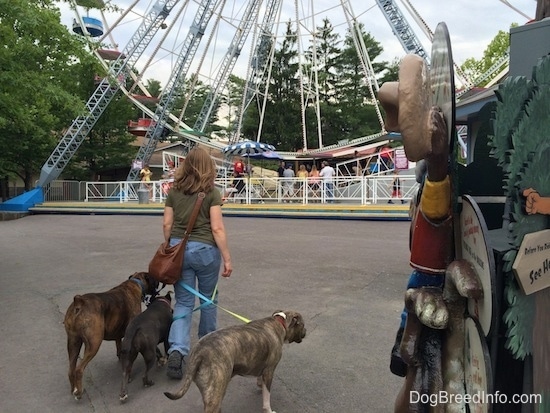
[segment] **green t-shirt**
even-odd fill
[[[197,198],[197,194],[191,195],[186,195],[181,191],[175,189],[171,189],[168,194],[166,200],[165,205],[174,209],[174,220],[171,233],[171,237],[183,238],[185,231],[193,210]],[[210,216],[210,206],[223,205],[219,191],[214,188],[206,194],[190,236],[189,240],[207,243],[212,245],[216,245],[211,229]]]

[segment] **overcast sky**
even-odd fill
[[[500,29],[507,32],[512,23],[523,24],[528,20],[523,16],[498,0],[441,0],[437,1],[429,0],[410,0],[410,2],[431,29],[433,31],[439,22],[445,22],[449,28],[454,59],[460,65],[468,58],[473,57],[479,59],[482,55],[484,50]],[[372,20],[374,26],[371,31],[377,39],[384,39],[385,53],[391,56],[401,53],[400,45],[392,34],[387,23],[377,5],[372,14],[381,17]],[[509,3],[530,17],[534,18],[536,7],[536,0],[509,0]],[[414,20],[406,15],[409,24],[425,46],[426,50],[430,50],[428,40]],[[406,11],[400,0],[394,0],[405,15]]]
[[[410,0],[409,2],[433,32],[438,22],[445,22],[449,29],[455,63],[461,64],[469,57],[480,58],[484,50],[499,30],[508,31],[512,23],[524,24],[528,19],[498,0]],[[371,0],[349,0],[350,8],[355,16],[385,49],[379,59],[389,61],[402,57],[405,53],[375,1]],[[332,24],[343,32],[347,27],[345,14],[342,10],[342,2],[348,4],[346,0],[298,0],[299,10],[294,10],[295,1],[283,0],[283,16],[280,20],[294,19],[298,13],[302,22],[303,36],[307,35],[308,25],[319,26],[323,18],[328,17]],[[228,29],[219,29],[217,35],[212,37],[210,50],[218,50],[218,54],[223,56],[232,37],[227,31],[237,22],[243,11],[246,3],[242,0],[227,0],[227,5],[222,14],[222,24],[228,25]],[[119,44],[119,49],[123,50],[141,21],[141,15],[157,1],[140,0],[132,13],[119,24],[113,34],[114,41]],[[408,12],[403,0],[395,0],[395,4],[399,7],[412,29],[424,46],[425,50],[430,54],[430,43],[420,26]],[[176,58],[166,57],[168,63],[153,62],[149,74],[145,78],[155,78],[164,83],[168,78],[171,70],[170,65]],[[534,17],[537,2],[533,0],[507,0],[514,6],[530,17]],[[187,34],[189,24],[184,23],[169,32],[177,39],[171,43],[176,50]],[[71,27],[75,13],[62,4],[63,22]],[[191,21],[194,15],[193,7],[197,6],[190,5],[182,14],[181,22]],[[129,0],[117,0],[116,4],[123,9],[135,1]],[[243,50],[238,68],[247,67],[247,58]],[[206,56],[206,69],[214,74],[216,64],[211,62],[209,68]],[[163,33],[159,32],[153,41],[150,49],[155,47]],[[138,65],[144,65],[149,52],[145,52]],[[176,6],[166,21],[175,20]],[[96,11],[90,10],[89,17],[100,17]],[[202,47],[208,42],[206,34],[201,43]],[[107,16],[111,23],[119,16]],[[177,6],[188,3],[181,0]],[[168,50],[164,56],[170,56]]]

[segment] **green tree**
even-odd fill
[[[243,102],[243,95],[245,87],[245,80],[235,75],[230,75],[227,87],[227,95],[221,100],[225,107],[224,114],[224,120],[228,127],[219,131],[219,135],[223,135],[229,138],[233,138],[233,134],[237,133],[239,119]]]
[[[351,139],[379,132],[381,128],[370,92],[369,86],[364,67],[351,32],[348,29],[344,41],[344,45],[341,56],[341,70],[338,74],[339,83],[337,88],[339,92],[338,99],[338,106],[340,117],[337,124],[337,135],[330,140],[324,140],[328,144],[343,139]],[[383,46],[369,33],[365,33],[364,25],[360,24],[353,28],[362,38],[375,75],[389,70],[387,62],[375,62],[376,58],[383,52]]]
[[[395,58],[391,63],[387,64],[385,70],[383,70],[379,79],[378,78],[378,82],[380,86],[385,82],[398,81],[399,68],[400,58]]]
[[[180,112],[184,109],[184,122],[188,125],[194,128],[201,112],[205,109],[205,102],[210,100],[212,97],[210,96],[211,88],[200,80],[196,80],[193,75],[186,83],[184,93],[182,94],[188,101],[187,106],[184,108],[183,104],[180,100],[175,104],[175,108]],[[222,128],[215,123],[219,121],[218,114],[220,106],[223,101],[223,96],[216,97],[214,106],[207,122],[206,122],[204,130],[198,131],[207,134],[216,132]]]
[[[469,78],[475,83],[476,83],[476,79],[485,74],[498,62],[508,54],[509,46],[509,33],[501,30],[497,34],[489,44],[484,51],[482,58],[478,60],[474,58],[467,59],[460,67]],[[475,84],[478,86],[484,86],[498,74],[498,70],[484,79],[480,84]],[[516,27],[518,25],[513,23],[512,27]]]
[[[324,102],[328,102],[335,99],[336,91],[341,51],[339,47],[340,37],[338,33],[335,33],[334,29],[328,18],[324,18],[322,26],[316,28],[315,43],[311,45],[308,51],[305,55],[308,58],[311,65],[311,70],[317,71],[317,76],[319,95],[319,99]]]
[[[86,49],[84,42],[76,36],[71,35],[65,26],[60,23],[60,14],[54,2],[49,0],[0,0],[0,37],[4,45],[0,50],[0,144],[3,149],[0,153],[0,176],[18,176],[22,179],[27,190],[32,188],[33,182],[45,160],[49,157],[59,138],[62,130],[71,120],[83,110],[83,102],[74,94],[80,87],[78,74],[80,64],[93,59]]]
[[[262,141],[273,145],[283,151],[292,151],[302,148],[302,141],[299,91],[298,68],[299,70],[296,33],[292,29],[292,23],[287,22],[285,36],[274,53],[271,77],[268,87],[268,97],[262,131]],[[242,131],[244,136],[250,139],[255,139],[258,133],[259,109],[252,104],[246,113]]]
[[[109,179],[116,179],[127,173],[129,166],[137,151],[136,147],[132,145],[137,138],[127,131],[128,121],[139,118],[139,110],[135,108],[122,92],[119,92],[109,104],[88,135],[84,140],[64,171],[63,176],[71,179],[96,181],[102,177]],[[95,71],[96,67],[95,63],[90,65],[81,65],[81,73],[80,78],[85,87],[81,91],[83,99],[87,100],[95,90],[96,86],[94,79],[98,72]],[[121,174],[113,175],[115,170],[120,170]]]
[[[148,79],[146,83],[146,88],[151,95],[155,97],[159,97],[162,91],[162,89],[161,82],[157,80],[153,79]]]
[[[323,145],[329,145],[344,139],[351,139],[379,132],[381,128],[376,109],[368,87],[364,68],[352,36],[348,31],[343,43],[328,19],[324,19],[321,26],[317,28],[317,39],[304,54],[301,68],[298,53],[296,33],[292,29],[292,25],[288,21],[286,34],[276,48],[268,92],[268,99],[263,123],[261,140],[274,145],[281,151],[296,151],[303,148],[303,131],[301,113],[300,72],[311,75],[302,77],[305,91],[310,91],[309,98],[304,101],[305,111],[307,144],[308,148],[317,148],[320,125]],[[390,80],[396,80],[399,63],[373,62],[383,51],[381,44],[365,31],[363,25],[354,28],[360,32],[371,61],[375,75]],[[246,138],[255,139],[258,132],[260,105],[250,105],[245,114],[242,131]],[[312,83],[315,78],[312,74],[313,69],[317,71],[318,88],[320,92],[319,109],[312,93],[317,89]],[[316,122],[319,116],[321,125]]]

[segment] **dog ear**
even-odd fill
[[[297,314],[293,314],[292,317],[291,321],[289,325],[289,327],[292,327],[296,325],[300,325],[303,324],[302,319],[301,321],[301,316]]]
[[[282,310],[277,310],[272,313],[272,317],[273,317],[277,314],[280,313],[284,313],[284,311]]]
[[[147,272],[142,272],[143,275],[145,279],[149,286],[152,286],[154,290],[156,290],[159,284],[160,283]],[[158,291],[155,291],[155,296],[156,295],[158,294]]]

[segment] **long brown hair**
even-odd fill
[[[183,192],[188,195],[200,192],[208,192],[212,190],[216,174],[214,163],[207,151],[199,147],[191,149],[183,162],[179,166],[175,173],[174,188]]]

